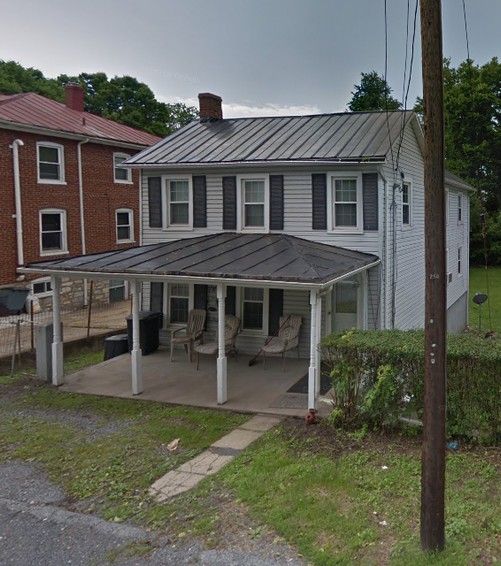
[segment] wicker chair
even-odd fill
[[[279,330],[277,336],[273,338],[263,346],[262,350],[263,356],[263,369],[265,368],[266,362],[266,354],[280,354],[282,357],[282,371],[285,371],[285,352],[293,349],[297,349],[297,354],[299,359],[299,334],[302,322],[302,317],[299,315],[291,314],[282,316],[279,321]]]
[[[205,325],[206,315],[206,310],[200,309],[194,309],[189,312],[188,319],[186,326],[173,331],[170,343],[170,361],[173,362],[173,354],[174,346],[177,344],[183,345],[187,351],[188,359],[191,363],[192,357],[191,352],[195,342],[198,340],[203,340],[203,330]],[[183,333],[179,335],[178,333]]]
[[[236,347],[236,340],[241,323],[240,319],[232,315],[225,315],[225,351],[227,355],[230,353],[234,352],[237,357],[238,353]],[[219,346],[217,334],[215,340],[215,341],[196,345],[193,350],[196,352],[197,370],[199,369],[199,354],[212,355],[217,355]]]

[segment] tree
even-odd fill
[[[372,71],[369,73],[362,73],[362,76],[360,85],[355,85],[355,89],[352,93],[352,98],[347,108],[351,111],[377,111],[396,110],[401,108],[402,104],[396,99],[391,96],[392,90],[384,78],[378,75],[376,71]]]
[[[64,101],[64,85],[70,82],[76,82],[82,85],[85,91],[84,106],[85,110],[133,127],[150,132],[162,137],[185,125],[198,116],[198,109],[179,103],[170,104],[157,101],[154,94],[147,85],[130,76],[116,77],[109,79],[105,73],[82,73],[77,76],[60,75],[55,79],[46,78],[41,71],[33,68],[25,68],[13,61],[0,61],[0,92],[11,94],[26,92],[34,92],[58,101]]]

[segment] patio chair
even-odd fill
[[[241,321],[238,317],[231,315],[225,315],[225,351],[227,356],[230,353],[235,353],[237,359],[238,353],[236,346],[236,340],[240,326]],[[215,341],[196,345],[194,349],[196,353],[197,367],[197,371],[199,368],[199,354],[212,355],[217,355],[219,347],[217,333],[216,335]]]
[[[206,310],[200,309],[194,309],[189,312],[187,325],[172,332],[170,344],[170,361],[173,362],[173,354],[174,346],[177,344],[183,345],[187,351],[188,359],[191,363],[192,359],[192,348],[196,341],[203,341],[203,333],[206,317]]]
[[[279,321],[279,329],[277,335],[272,338],[262,347],[263,359],[263,369],[265,369],[266,361],[266,354],[281,354],[282,358],[282,371],[285,371],[285,352],[296,348],[298,357],[299,359],[299,334],[302,321],[301,315],[291,314],[282,316]]]

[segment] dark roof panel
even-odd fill
[[[244,118],[193,122],[151,147],[128,160],[129,164],[141,166],[162,166],[245,163],[316,161],[354,161],[383,160],[398,137],[401,130],[416,115],[410,111],[392,111],[331,114],[309,116]]]
[[[99,273],[142,274],[146,275],[200,277],[218,280],[224,279],[265,281],[269,283],[289,282],[309,285],[322,285],[346,274],[378,262],[377,256],[281,234],[247,234],[221,233],[212,235],[179,240],[163,243],[66,259],[52,260],[30,264],[27,269],[39,272],[64,273]]]

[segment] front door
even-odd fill
[[[358,327],[359,315],[359,309],[360,283],[357,277],[353,277],[342,281],[336,284],[332,292],[332,332],[339,332],[350,329],[354,327]]]

